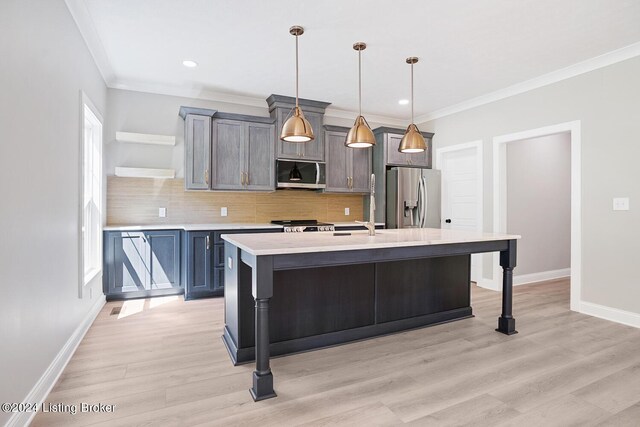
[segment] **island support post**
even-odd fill
[[[269,303],[270,299],[273,295],[273,256],[256,256],[252,270],[252,294],[255,300],[255,351],[256,369],[253,373],[253,385],[250,392],[255,402],[273,397],[277,397],[273,387],[273,376],[270,367],[269,315]]]
[[[515,325],[515,320],[512,315],[513,283],[513,269],[516,265],[516,240],[509,240],[507,243],[507,249],[500,252],[500,265],[503,269],[502,310],[501,316],[498,319],[498,327],[496,331],[509,335],[516,334]]]

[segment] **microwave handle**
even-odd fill
[[[318,162],[315,163],[316,167],[316,180],[315,184],[319,184],[320,174],[320,166]]]

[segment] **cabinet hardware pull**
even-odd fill
[[[210,250],[210,237],[208,234],[206,237],[206,249],[207,251]]]
[[[244,176],[244,172],[241,172],[241,185],[244,186],[245,180]]]
[[[207,168],[205,171],[205,183],[208,184],[209,184],[209,171]]]
[[[247,185],[248,187],[249,183],[249,176],[248,172],[245,172],[245,185]]]

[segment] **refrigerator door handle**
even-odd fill
[[[428,207],[428,189],[425,177],[421,176],[422,196],[422,204],[421,202],[422,212],[420,226],[422,228],[426,227]]]

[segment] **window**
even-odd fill
[[[83,110],[82,173],[81,199],[82,207],[82,224],[81,228],[82,236],[82,251],[81,268],[84,285],[88,284],[95,276],[101,272],[102,264],[102,191],[103,186],[102,171],[102,123],[86,99],[82,106]]]

